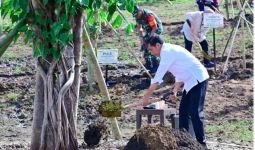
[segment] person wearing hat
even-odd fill
[[[209,29],[210,28],[204,27],[203,22],[204,14],[207,13],[214,13],[214,11],[210,9],[208,9],[204,11],[200,11],[190,12],[186,14],[186,20],[184,24],[181,32],[183,32],[185,44],[185,48],[190,52],[192,51],[192,47],[193,43],[194,42],[200,45],[203,50],[203,55],[204,59],[203,63],[205,67],[210,68],[210,67],[214,67],[215,65],[214,63],[210,61],[210,57],[208,54],[208,43],[205,36]]]
[[[153,35],[148,40],[148,48],[153,55],[160,57],[160,63],[157,71],[154,77],[151,81],[150,87],[146,91],[143,98],[143,106],[146,106],[151,103],[150,97],[155,89],[163,82],[163,77],[167,72],[171,72],[175,77],[175,83],[173,91],[172,89],[172,94],[169,99],[169,100],[176,103],[177,97],[177,92],[183,87],[183,91],[179,109],[179,128],[189,131],[189,124],[188,122],[190,117],[192,123],[197,141],[206,147],[206,143],[204,127],[204,104],[207,88],[208,83],[209,75],[206,69],[196,57],[189,52],[184,48],[180,46],[168,43],[164,43],[163,39],[156,35]]]
[[[158,67],[159,63],[158,59],[154,56],[148,51],[146,42],[148,38],[152,35],[156,34],[159,35],[163,32],[163,28],[162,23],[156,14],[151,11],[147,9],[142,9],[138,6],[136,5],[134,9],[134,13],[133,16],[135,17],[137,25],[136,26],[136,27],[138,31],[141,43],[141,52],[143,52],[142,57],[145,61],[145,66],[150,72],[151,73],[155,73]],[[143,35],[143,30],[145,31],[145,35]]]

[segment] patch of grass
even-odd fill
[[[24,44],[22,41],[17,41],[16,43],[12,43],[4,53],[2,57],[3,58],[9,60],[15,60],[21,58],[23,58],[28,55],[32,55],[33,52],[32,47],[29,46]]]
[[[5,103],[0,103],[0,108],[2,109],[7,107],[9,105]]]
[[[169,0],[172,2],[189,2],[191,0]]]
[[[6,51],[3,55],[2,57],[5,59],[11,60],[15,58],[13,54],[13,53]]]
[[[103,46],[99,47],[101,46],[98,46],[98,49],[108,49],[115,48],[116,47],[114,43],[113,42],[111,43],[104,43]]]
[[[20,74],[22,71],[22,67],[15,67],[14,72],[16,74]]]
[[[125,52],[121,52],[119,55],[119,59],[122,60],[126,60],[130,59],[130,55],[129,54]]]
[[[134,59],[129,59],[128,62],[128,64],[132,64],[132,65],[136,64],[136,60]]]
[[[12,93],[8,93],[7,96],[8,100],[13,101],[17,101],[18,97],[18,94],[16,93],[10,92]]]
[[[146,4],[157,5],[158,1],[162,1],[161,2],[164,0],[138,0],[137,3],[140,4]]]
[[[227,139],[237,141],[245,141],[252,142],[253,140],[253,130],[252,126],[253,126],[252,120],[241,120],[241,121],[223,122],[221,124],[217,125],[207,125],[206,128],[206,132],[209,133],[215,134],[219,135],[219,134]]]

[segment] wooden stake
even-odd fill
[[[234,30],[234,34],[231,42],[230,50],[229,50],[227,58],[225,64],[224,63],[223,73],[225,73],[225,71],[226,71],[229,58],[232,51],[232,46],[233,48],[234,41],[238,28],[238,27],[240,23],[241,18],[239,16],[238,22]]]
[[[228,21],[229,19],[229,13],[228,4],[228,0],[225,0],[226,13],[227,19]]]
[[[91,64],[95,70],[95,75],[97,75],[97,79],[101,94],[104,95],[104,99],[109,100],[111,100],[109,92],[106,85],[105,81],[103,77],[102,71],[97,60],[95,53],[94,48],[92,44],[87,30],[85,26],[83,29],[83,41],[88,41],[89,46],[88,50],[90,51],[88,54],[88,59],[92,59],[89,61],[93,64]],[[116,140],[122,139],[122,137],[120,129],[117,122],[116,118],[109,118],[111,124],[112,130],[113,135]]]
[[[213,28],[213,44],[214,58],[214,70],[216,74],[216,46],[215,33],[215,28]]]
[[[231,0],[231,5],[232,13],[232,17],[233,19],[235,15],[233,3],[233,0]]]
[[[243,65],[243,69],[246,69],[246,65],[245,54],[246,49],[245,51],[245,42],[244,27],[244,20],[242,19],[241,21],[241,25],[242,31],[241,38],[243,41],[242,42],[243,52],[242,50]],[[243,9],[241,5],[241,4],[240,0],[237,0],[238,7],[241,11]],[[241,18],[243,18],[244,14],[244,11],[240,16]],[[244,7],[245,9],[245,5],[244,3]]]

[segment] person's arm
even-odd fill
[[[149,104],[150,104],[150,97],[154,91],[158,86],[160,84],[156,83],[152,83],[154,84],[151,84],[147,91],[145,93],[143,99],[143,106],[145,106]]]
[[[135,28],[135,32],[137,32],[140,40],[141,45],[143,45],[144,42],[143,37],[143,30],[141,24],[137,23]]]
[[[190,26],[190,31],[192,35],[194,42],[198,42],[199,40],[198,33],[196,33],[196,27],[195,20],[196,22],[196,17],[198,17],[196,12],[190,12],[186,14],[186,19],[188,20],[189,28]]]
[[[147,91],[145,92],[143,100],[144,104],[144,105],[148,105],[150,103],[149,98],[152,94],[153,92],[157,87],[159,85],[164,81],[162,80],[164,76],[170,67],[175,61],[175,57],[173,53],[171,53],[167,55],[163,54],[161,57],[160,63],[156,73],[153,79],[151,79],[151,85]]]
[[[194,26],[197,26],[193,23],[195,22],[190,20],[191,25],[190,29],[194,40],[194,42],[198,42],[199,41],[198,32],[197,34],[195,29],[196,27]]]

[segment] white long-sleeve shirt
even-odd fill
[[[208,72],[207,72],[206,68],[202,65],[198,59],[184,48],[180,46],[166,43],[163,43],[160,54],[160,63],[154,78],[151,80],[151,84],[155,83],[159,83],[159,84],[163,82],[163,78],[167,71],[171,72],[175,77],[176,82],[183,82],[184,84],[184,88],[187,92],[193,87],[199,83],[197,82],[202,82],[209,78]]]
[[[191,22],[193,23],[195,31],[194,29],[194,31],[199,40],[199,42],[201,42],[205,39],[207,38],[205,36],[209,29],[209,28],[204,27],[203,22],[203,11],[196,11],[194,12],[190,12],[186,14],[186,19],[187,21],[187,19]],[[183,26],[182,31],[184,34],[187,40],[194,42],[195,41],[192,35],[191,29],[187,22],[186,20],[185,22]]]

